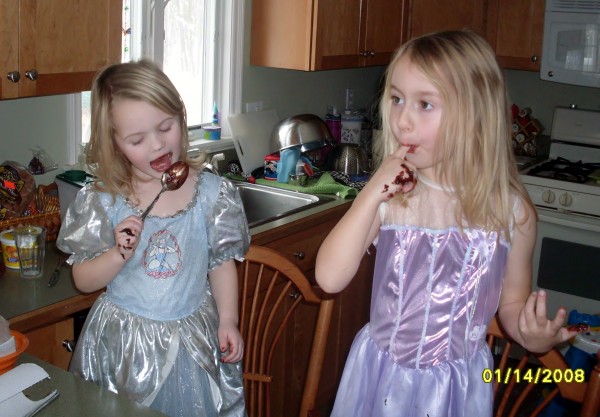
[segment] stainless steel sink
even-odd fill
[[[237,187],[239,191],[248,221],[250,227],[266,223],[283,217],[298,212],[333,201],[333,197],[319,195],[319,196],[262,185],[236,181],[232,181]]]

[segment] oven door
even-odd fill
[[[582,313],[596,314],[600,312],[600,219],[569,213],[558,212],[538,207],[538,224],[537,239],[533,257],[533,289],[543,288],[547,290],[548,296],[548,316],[553,317],[560,305],[566,308],[568,312],[575,309]]]

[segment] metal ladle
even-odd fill
[[[173,164],[163,172],[161,179],[162,188],[154,199],[142,214],[141,217],[142,221],[145,219],[157,201],[164,191],[171,191],[179,189],[184,183],[187,178],[189,171],[189,167],[187,163],[182,161],[178,161]]]
[[[161,179],[162,188],[154,199],[142,214],[141,218],[143,222],[163,192],[168,190],[170,191],[179,189],[184,183],[187,178],[189,172],[189,168],[188,164],[182,161],[178,161],[173,164],[163,172]],[[119,231],[131,236],[135,236],[133,232],[130,228],[125,228]]]

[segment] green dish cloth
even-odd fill
[[[284,189],[297,191],[309,194],[334,194],[343,199],[355,197],[358,193],[356,189],[339,183],[328,173],[323,173],[319,179],[308,179],[306,186],[297,186],[279,182],[273,180],[257,179],[256,183]]]

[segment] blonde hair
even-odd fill
[[[397,150],[399,145],[391,130],[390,112],[392,103],[390,88],[392,72],[401,58],[406,57],[422,72],[441,94],[445,103],[439,129],[436,148],[437,172],[438,178],[456,191],[461,211],[455,214],[459,223],[501,232],[506,238],[510,239],[510,230],[515,221],[514,214],[515,194],[525,204],[532,205],[520,179],[512,151],[511,134],[511,120],[508,96],[504,82],[503,75],[490,46],[481,36],[469,31],[446,31],[417,37],[402,45],[395,54],[387,70],[384,91],[380,104],[383,132],[379,147],[379,156],[383,159]]]
[[[197,158],[190,158],[188,154],[189,140],[185,106],[175,86],[158,66],[146,59],[136,62],[114,64],[106,67],[97,73],[93,81],[91,93],[91,135],[86,151],[86,163],[97,179],[94,184],[96,189],[110,193],[113,197],[117,194],[128,196],[135,196],[132,181],[133,172],[131,164],[115,144],[115,132],[111,112],[113,99],[129,99],[147,102],[168,114],[177,117],[182,132],[181,149],[181,159],[194,168],[200,169],[206,158],[204,152]]]

